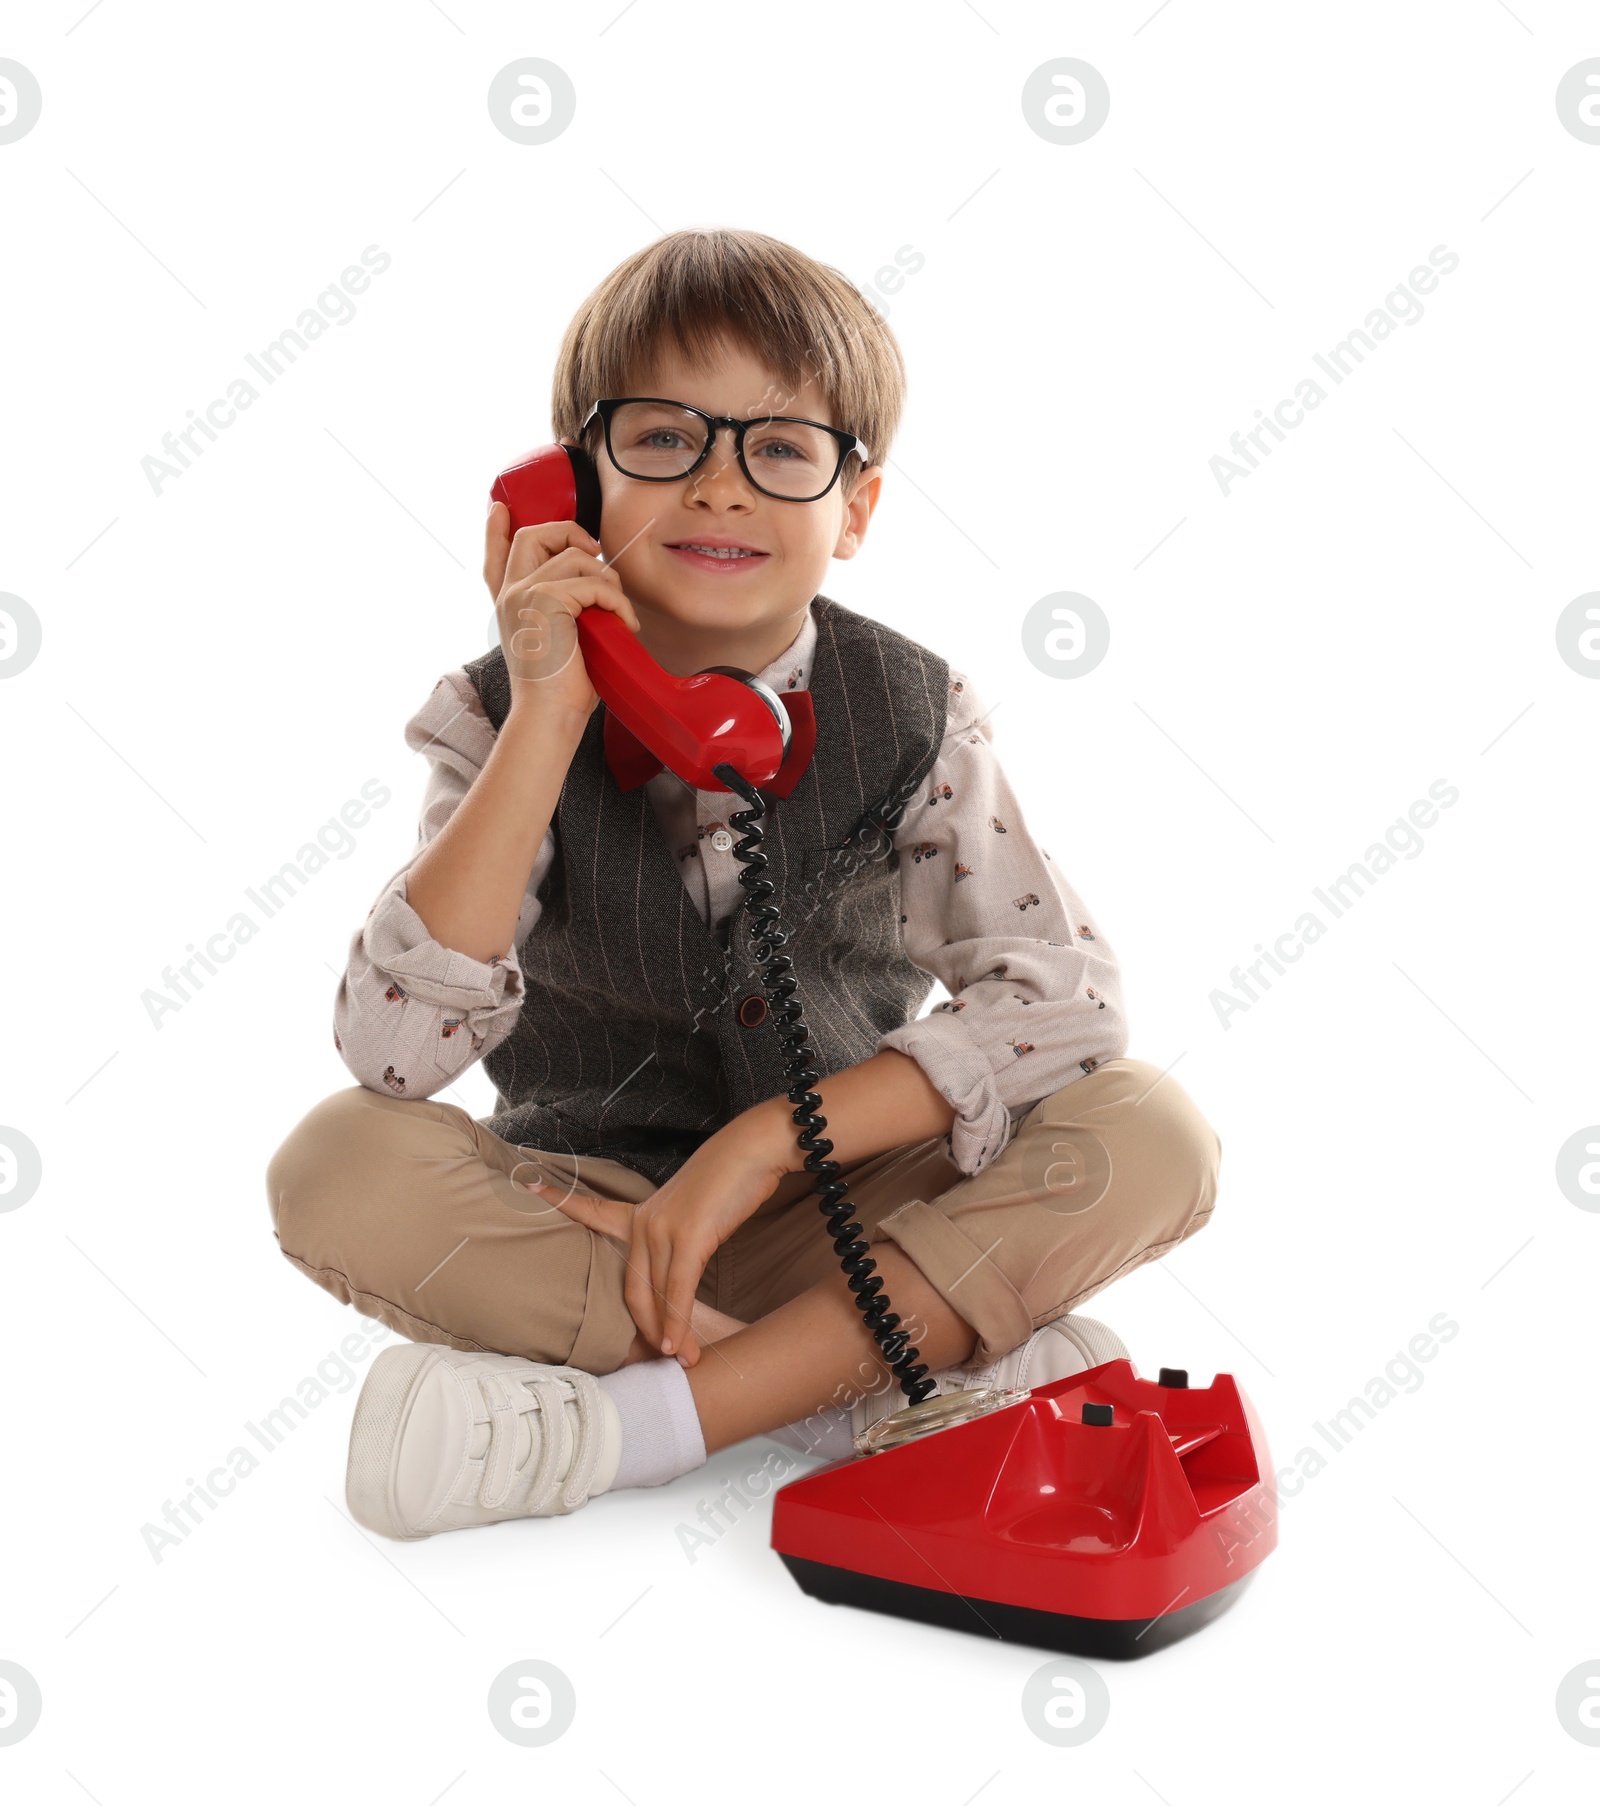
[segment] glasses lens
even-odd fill
[[[697,461],[705,445],[706,426],[695,414],[668,404],[643,401],[626,403],[612,414],[610,431],[613,460],[624,474],[646,479],[667,478],[683,474]]]
[[[833,480],[839,460],[839,442],[819,428],[791,420],[767,419],[752,422],[745,435],[745,458],[754,482],[774,495],[794,499],[807,499],[822,493]]]
[[[745,460],[752,480],[767,493],[786,499],[809,500],[823,493],[833,481],[840,460],[838,443],[830,434],[806,423],[765,417],[750,421],[744,439]],[[613,460],[624,474],[646,479],[665,479],[684,474],[697,462],[705,446],[706,424],[690,411],[664,403],[631,400],[615,411],[610,425]]]

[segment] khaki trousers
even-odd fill
[[[615,1160],[512,1147],[456,1106],[436,1099],[404,1101],[357,1086],[335,1093],[313,1107],[278,1148],[266,1171],[271,1214],[282,1254],[328,1293],[413,1340],[517,1355],[604,1375],[620,1367],[636,1332],[624,1298],[624,1249],[513,1182],[525,1154],[582,1189],[638,1203],[656,1189],[648,1179]],[[1222,1143],[1180,1084],[1148,1062],[1123,1057],[1107,1061],[1030,1109],[1004,1150],[980,1173],[967,1177],[940,1152],[940,1137],[839,1164],[868,1243],[895,1242],[978,1336],[976,1358],[994,1360],[1122,1275],[1167,1251],[1202,1227],[1214,1208]],[[846,1286],[808,1173],[794,1171],[715,1253],[697,1291],[700,1302],[745,1321],[755,1321],[826,1278]]]

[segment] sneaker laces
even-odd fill
[[[539,1445],[524,1507],[527,1515],[539,1515],[559,1485],[560,1458],[574,1439],[564,1406],[569,1395],[577,1406],[578,1426],[561,1505],[567,1512],[585,1502],[601,1450],[603,1436],[597,1386],[590,1376],[576,1372],[572,1378],[525,1379],[487,1368],[478,1374],[481,1395],[488,1409],[490,1430],[478,1500],[485,1508],[495,1509],[506,1503],[518,1474],[516,1459],[523,1415],[536,1412],[541,1420],[539,1433],[529,1424],[530,1442]]]

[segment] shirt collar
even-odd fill
[[[800,629],[790,644],[765,667],[755,675],[780,694],[785,690],[807,688],[814,659],[817,631],[814,611],[808,602]]]

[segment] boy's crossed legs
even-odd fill
[[[516,1183],[525,1158],[593,1193],[640,1203],[654,1187],[621,1163],[510,1147],[457,1107],[434,1099],[406,1103],[354,1086],[317,1104],[274,1155],[266,1177],[282,1252],[325,1289],[416,1342],[502,1355],[608,1377],[637,1364],[640,1372],[609,1386],[622,1403],[684,1398],[678,1370],[639,1337],[623,1297],[625,1251]],[[841,1165],[852,1204],[895,1312],[931,1373],[965,1360],[994,1361],[1125,1272],[1159,1255],[1204,1225],[1214,1204],[1221,1143],[1182,1087],[1145,1061],[1113,1059],[1035,1106],[991,1165],[969,1179],[944,1157],[937,1138]],[[840,1271],[809,1173],[789,1173],[769,1199],[712,1257],[696,1297],[702,1355],[686,1381],[705,1454],[862,1396],[896,1390]]]

